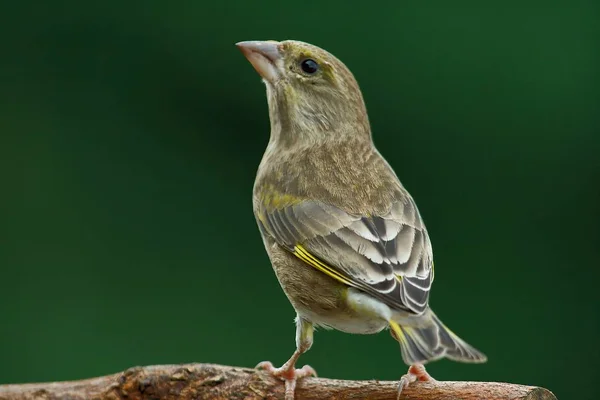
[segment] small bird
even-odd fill
[[[442,323],[429,307],[428,300],[434,276],[431,241],[417,206],[392,169],[373,144],[370,125],[361,91],[353,75],[343,63],[325,50],[304,42],[288,40],[284,41],[244,41],[236,44],[266,83],[271,130],[270,139],[257,173],[253,191],[253,210],[272,266],[282,288],[296,312],[296,350],[288,361],[277,369],[268,361],[257,365],[285,382],[287,400],[293,399],[297,379],[316,373],[309,365],[296,370],[296,360],[312,346],[314,327],[323,327],[356,334],[373,334],[389,328],[393,337],[399,342],[403,361],[410,366],[408,373],[401,377],[398,392],[416,380],[433,380],[422,364],[445,357],[456,361],[477,363],[486,361],[486,356],[462,340]]]

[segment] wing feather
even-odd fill
[[[388,213],[384,215],[370,216],[353,215],[331,205],[315,201],[304,201],[278,209],[270,209],[265,205],[259,212],[263,217],[258,219],[263,233],[272,236],[275,241],[297,255],[301,259],[333,277],[372,295],[394,308],[420,314],[426,310],[433,276],[432,252],[429,238],[421,217],[412,199],[407,197],[392,204]]]

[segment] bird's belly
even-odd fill
[[[345,332],[359,334],[369,334],[376,333],[387,327],[392,315],[390,308],[382,302],[359,290],[352,288],[347,288],[345,295],[345,303],[344,312],[333,316],[313,316],[315,323]]]
[[[377,317],[373,317],[357,315],[319,315],[314,313],[309,310],[297,310],[302,317],[314,323],[315,325],[323,327],[327,329],[333,329],[348,333],[357,334],[373,334],[379,332],[388,326],[387,321]]]
[[[274,243],[266,240],[265,244],[275,272],[283,290],[298,314],[302,317],[318,326],[334,329],[349,333],[362,334],[369,334],[376,333],[387,327],[391,316],[391,311],[386,305],[366,294],[340,282],[307,264]]]

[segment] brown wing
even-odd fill
[[[273,210],[259,205],[257,216],[263,234],[269,235],[281,245],[314,267],[347,284],[367,292],[395,309],[403,310],[419,315],[427,309],[429,293],[433,279],[432,249],[428,235],[414,201],[408,196],[393,203],[388,214],[377,216],[352,215],[336,207],[316,201],[304,201]]]

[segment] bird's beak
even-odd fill
[[[280,71],[283,63],[282,55],[279,49],[281,43],[274,41],[245,41],[236,43],[236,45],[250,62],[258,73],[267,81],[272,83],[278,80],[281,75]]]

